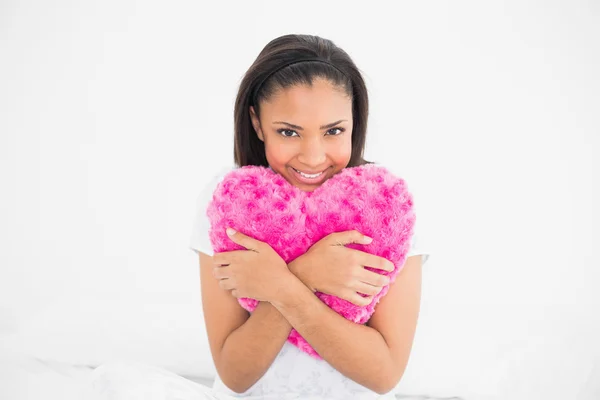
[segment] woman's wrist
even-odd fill
[[[257,306],[253,313],[257,313],[257,311],[262,314],[267,324],[271,325],[273,323],[282,323],[289,326],[291,329],[291,326],[282,314],[276,309],[274,305],[267,301],[260,301]]]
[[[306,275],[307,269],[303,267],[303,263],[305,256],[301,255],[294,260],[288,264],[288,268],[292,274],[296,276],[300,281],[312,291],[314,292],[316,291],[311,285],[308,281],[308,277]]]
[[[271,300],[270,302],[287,320],[287,318],[281,310],[295,308],[307,300],[304,295],[312,293],[310,289],[298,278],[292,274],[292,277],[282,282],[282,286],[284,289],[279,292],[277,297]]]

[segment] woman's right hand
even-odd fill
[[[388,277],[366,269],[365,266],[390,272],[394,270],[394,264],[387,259],[358,250],[345,247],[348,243],[368,244],[371,240],[356,230],[340,232],[330,234],[311,246],[309,250],[290,263],[289,268],[302,282],[314,292],[316,291],[336,296],[359,306],[364,306],[370,304],[373,296],[380,292],[382,288],[391,281]],[[364,293],[369,297],[362,297],[357,293]]]

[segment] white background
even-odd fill
[[[233,102],[242,76],[268,40],[287,33],[315,34],[330,39],[348,52],[363,73],[371,96],[366,159],[386,165],[404,177],[415,196],[423,242],[431,255],[424,272],[423,303],[411,366],[428,365],[429,376],[418,375],[424,387],[444,381],[458,389],[479,373],[487,374],[476,383],[513,399],[536,388],[556,397],[581,388],[600,394],[600,295],[599,216],[600,192],[600,5],[595,1],[503,2],[404,2],[324,1],[282,2],[2,1],[0,12],[0,341],[40,358],[95,365],[118,356],[155,364],[189,375],[214,375],[203,325],[196,255],[187,247],[200,188],[223,166],[233,163]],[[561,378],[546,383],[550,374]]]

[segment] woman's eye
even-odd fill
[[[291,137],[293,136],[285,135],[285,132],[290,132],[295,133],[295,131],[286,129],[279,129],[281,130],[276,131],[280,134],[285,137]]]
[[[332,134],[331,136],[337,136],[342,135],[340,134],[346,130],[343,128],[333,128],[328,131],[329,132],[337,130],[340,131],[340,132],[336,134]]]

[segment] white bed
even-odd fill
[[[415,344],[415,351],[400,387],[405,389],[406,396],[401,389],[396,391],[396,398],[405,400],[448,399],[479,400],[565,400],[600,400],[600,360],[596,326],[593,321],[585,320],[583,315],[573,311],[567,315],[557,307],[555,321],[536,321],[536,325],[515,318],[512,322],[517,326],[528,326],[527,336],[519,334],[512,338],[508,336],[509,330],[496,331],[497,337],[491,338],[482,330],[476,331],[473,336],[481,337],[481,341],[472,343],[470,352],[464,353],[463,358],[442,356],[434,364],[435,354],[451,351],[447,342],[458,342],[465,332],[475,331],[477,325],[468,325],[468,320],[456,321],[463,327],[459,330],[448,328],[435,334],[436,341],[427,337],[432,332],[424,322],[421,334]],[[90,380],[95,366],[67,362],[33,356],[29,353],[5,346],[12,341],[0,340],[0,400],[74,399],[101,400],[91,389]],[[212,377],[179,373],[182,377],[211,387]],[[569,329],[555,329],[559,320]],[[481,349],[492,349],[488,354]],[[427,349],[423,348],[422,343],[427,343]]]
[[[62,362],[47,360],[41,360],[26,354],[20,353],[11,350],[4,349],[0,351],[0,399],[7,400],[88,400],[99,400],[103,398],[93,390],[90,384],[91,377],[94,367],[83,365],[74,365]],[[396,398],[404,400],[451,399],[461,399],[461,397],[430,397],[426,395],[413,396],[396,394]],[[185,378],[209,386],[213,379],[200,377],[182,376]]]
[[[102,397],[95,393],[90,384],[91,377],[94,367],[83,365],[75,365],[67,363],[48,360],[41,360],[26,354],[4,349],[0,351],[0,399],[7,400],[34,400],[38,399],[51,400],[83,400],[101,399]],[[211,379],[196,377],[187,377],[183,377],[205,385],[210,385]]]
[[[84,391],[87,386],[87,380],[91,374],[92,368],[85,366],[77,366],[63,363],[37,359],[28,355],[3,349],[0,353],[0,398],[17,400],[28,399],[63,399],[67,400],[84,398]]]

